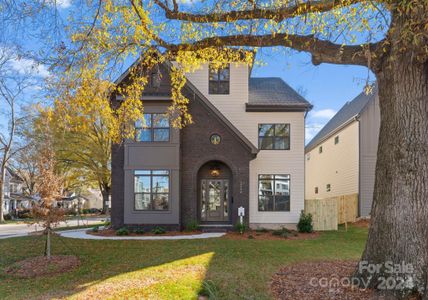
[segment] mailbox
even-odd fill
[[[241,206],[241,207],[238,208],[238,216],[243,217],[245,216],[245,208]]]

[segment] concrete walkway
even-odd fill
[[[69,238],[83,239],[98,240],[180,240],[199,239],[216,238],[221,237],[225,235],[223,232],[219,233],[204,233],[193,235],[186,235],[168,236],[167,233],[165,235],[153,236],[98,236],[85,233],[89,229],[85,229],[71,230],[58,232],[61,236]]]

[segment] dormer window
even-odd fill
[[[226,67],[220,68],[214,68],[214,67],[210,65],[209,68],[209,94],[229,94],[230,92],[230,66],[229,63]]]

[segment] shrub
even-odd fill
[[[262,228],[257,228],[255,231],[258,233],[264,233],[269,232],[269,230],[265,228],[260,227]]]
[[[4,220],[8,221],[6,220],[11,220],[12,218],[13,217],[9,214],[6,214],[2,217],[4,217]]]
[[[121,228],[116,231],[116,235],[120,236],[124,236],[129,235],[129,230],[125,227],[123,227]]]
[[[152,233],[157,234],[162,234],[166,233],[166,229],[165,228],[160,226],[157,226],[152,229]]]
[[[99,230],[99,226],[96,226],[92,227],[92,232],[98,232]]]
[[[30,212],[26,213],[21,214],[20,218],[21,217],[23,219],[27,219],[32,218],[32,214]]]
[[[237,224],[236,222],[235,229],[236,231],[242,234],[247,230],[247,227],[245,223],[242,223],[238,222]]]
[[[248,238],[249,239],[255,239],[253,235],[249,235]]]
[[[282,228],[278,230],[274,230],[271,235],[278,236],[285,238],[289,238],[288,237],[291,232],[291,231],[284,227],[282,227]]]
[[[134,233],[139,234],[141,235],[145,233],[144,229],[142,228],[137,228],[134,232]]]
[[[300,216],[299,223],[298,221],[297,227],[298,231],[302,233],[309,233],[313,232],[313,225],[312,216],[309,212],[309,214],[306,214],[302,209]]]
[[[23,218],[23,219],[27,218],[31,218],[32,217],[31,210],[27,209],[23,209],[25,210],[18,210],[17,214],[18,218]]]
[[[195,231],[199,230],[199,225],[197,221],[195,220],[193,220],[189,222],[185,225],[185,230],[188,231]]]
[[[86,209],[82,209],[81,212],[83,214],[97,214],[101,212],[101,210],[100,209],[92,208],[88,208],[90,209],[84,208]]]
[[[69,208],[64,210],[64,214],[67,215],[76,216],[77,214],[76,210],[73,208]]]

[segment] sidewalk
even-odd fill
[[[203,233],[194,235],[168,236],[167,234],[160,236],[99,236],[87,234],[86,232],[88,228],[84,229],[61,231],[57,233],[63,237],[79,239],[102,240],[178,240],[199,239],[216,238],[224,236],[225,234],[224,232],[218,233]]]

